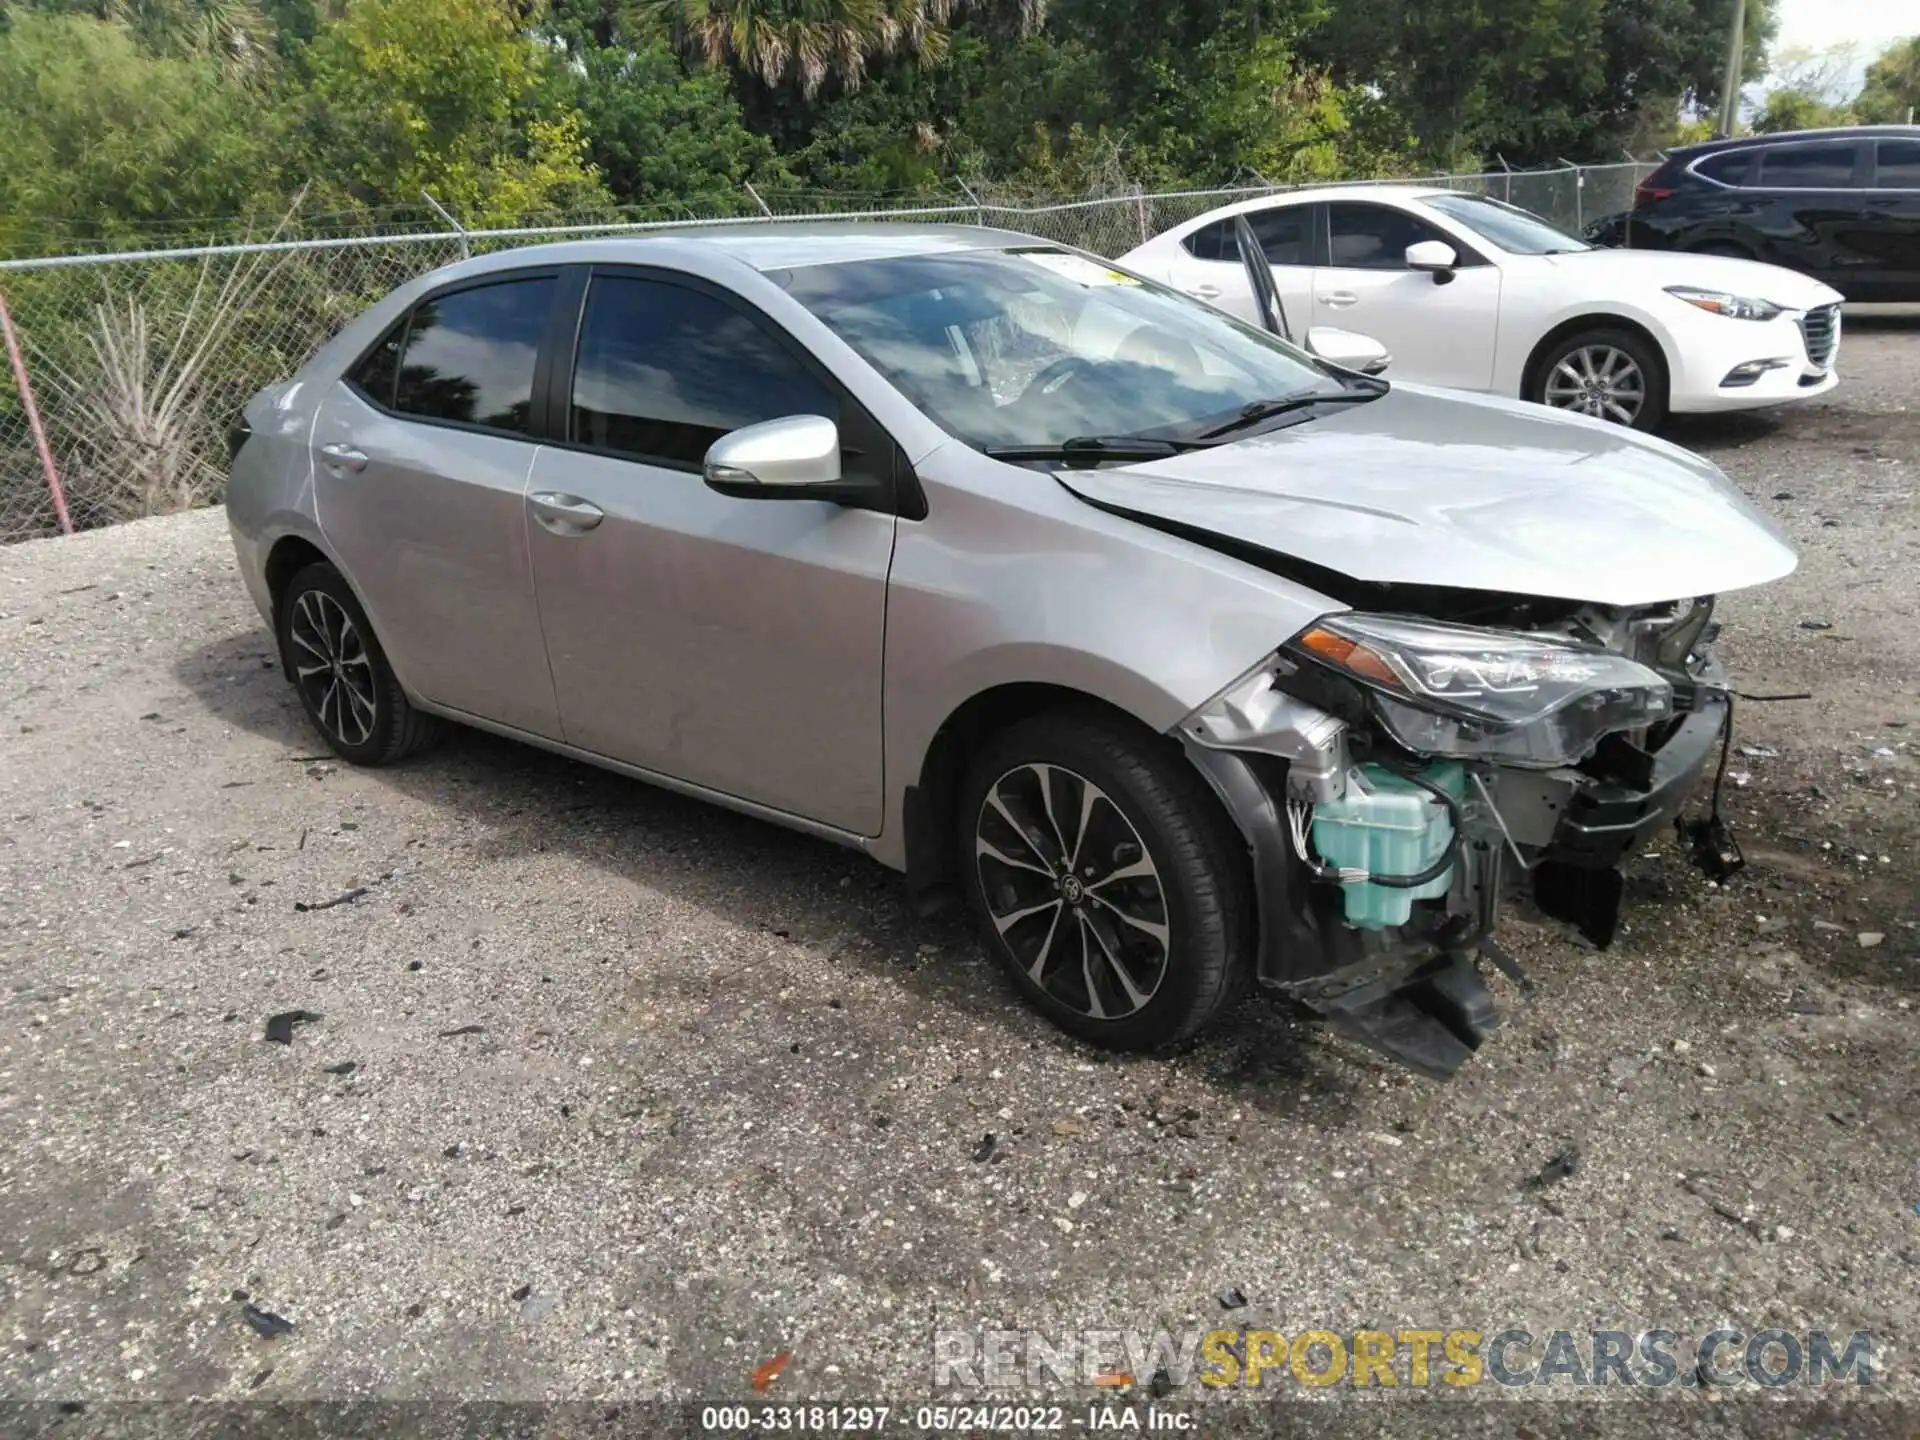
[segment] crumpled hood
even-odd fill
[[[1093,504],[1238,541],[1367,582],[1443,586],[1630,606],[1718,593],[1775,580],[1795,569],[1797,554],[1715,466],[1683,449],[1609,424],[1521,403],[1399,383],[1379,399],[1326,410],[1320,418],[1222,446],[1130,467],[1057,471],[1059,482]]]

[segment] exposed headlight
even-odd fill
[[[1760,321],[1770,320],[1783,313],[1783,307],[1763,299],[1690,286],[1666,286],[1666,293],[1708,312],[1736,319]]]
[[[1650,724],[1673,715],[1674,699],[1670,682],[1649,668],[1605,649],[1515,632],[1389,616],[1344,614],[1319,620],[1287,644],[1290,654],[1328,666],[1368,688],[1377,720],[1402,746],[1421,754],[1484,758],[1545,767],[1571,763],[1585,757],[1605,734]]]

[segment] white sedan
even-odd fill
[[[1292,331],[1330,323],[1374,337],[1392,354],[1392,374],[1413,381],[1523,398],[1651,430],[1669,414],[1759,407],[1820,395],[1835,386],[1842,295],[1824,284],[1780,267],[1720,256],[1596,248],[1515,207],[1478,195],[1411,186],[1346,186],[1269,196],[1209,211],[1154,238],[1117,262],[1257,323],[1259,311],[1235,242],[1235,220],[1244,214],[1269,263]]]

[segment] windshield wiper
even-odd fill
[[[1205,443],[1201,439],[1177,441],[1141,436],[1079,436],[1055,444],[986,446],[983,453],[990,457],[1012,462],[1035,461],[1063,461],[1071,465],[1089,467],[1103,463],[1144,461],[1167,458]]]
[[[1324,404],[1357,403],[1374,399],[1385,390],[1379,389],[1355,389],[1324,393],[1316,392],[1255,401],[1243,407],[1235,417],[1193,436],[1194,441],[1203,442],[1210,441],[1271,418]]]

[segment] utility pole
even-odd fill
[[[1721,137],[1732,137],[1737,128],[1744,42],[1743,29],[1746,0],[1734,0],[1733,16],[1730,28],[1726,64],[1724,75],[1718,132]]]

